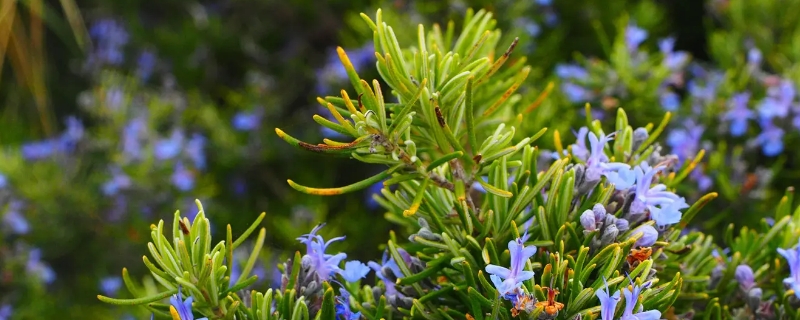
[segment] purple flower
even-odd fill
[[[776,156],[782,153],[784,147],[783,140],[784,130],[773,124],[771,120],[761,120],[760,123],[762,131],[755,139],[755,143],[760,144],[762,148],[762,152],[767,156],[772,157]]]
[[[723,120],[730,121],[731,127],[731,135],[735,137],[742,136],[747,130],[748,120],[754,118],[754,112],[748,109],[747,105],[750,98],[750,92],[745,92],[733,96],[729,102],[730,110],[723,115]]]
[[[775,117],[784,118],[787,116],[796,94],[794,83],[790,80],[784,80],[777,86],[773,86],[768,89],[767,96],[759,105],[758,110],[760,116],[764,121]]]
[[[749,290],[755,286],[755,282],[754,275],[752,268],[747,265],[743,264],[736,267],[735,273],[735,277],[739,284],[741,290],[745,292],[749,291]]]
[[[600,315],[602,320],[613,320],[616,309],[616,307],[620,300],[620,292],[616,291],[614,295],[610,295],[608,285],[605,278],[603,279],[605,286],[600,290],[596,291],[596,295],[600,301],[601,307]]]
[[[183,301],[181,290],[179,286],[178,293],[174,295],[170,299],[170,312],[173,316],[174,319],[176,315],[180,320],[194,320],[194,315],[192,311],[192,307],[193,297],[190,296]],[[207,320],[207,318],[200,318],[199,320]]]
[[[181,150],[184,138],[184,135],[182,131],[175,129],[169,138],[157,141],[154,147],[154,152],[156,159],[161,160],[167,160],[173,158],[179,154]]]
[[[187,143],[185,151],[190,160],[194,163],[195,168],[199,170],[204,170],[206,167],[206,159],[204,151],[206,140],[204,136],[198,133],[193,133],[191,137]]]
[[[102,187],[102,191],[104,195],[109,196],[116,195],[121,189],[125,189],[131,186],[132,183],[130,177],[125,174],[121,169],[117,167],[111,168],[112,178],[108,181],[104,183]]]
[[[4,188],[8,185],[8,181],[6,176],[0,173],[0,189]]]
[[[16,200],[12,200],[8,206],[8,210],[3,216],[3,223],[10,228],[13,233],[20,234],[27,234],[30,230],[29,224],[25,218],[21,211],[23,207],[23,203]]]
[[[342,271],[339,267],[340,262],[348,256],[344,253],[339,253],[335,255],[326,254],[325,251],[330,244],[335,241],[340,241],[345,239],[345,237],[337,237],[325,242],[323,238],[315,233],[325,225],[321,224],[312,229],[310,233],[296,239],[307,246],[307,252],[302,259],[303,265],[311,267],[321,281],[328,281],[334,273],[341,273]]]
[[[111,276],[113,277],[108,277],[101,279],[100,284],[100,288],[104,295],[108,296],[112,296],[116,294],[121,287],[123,283],[121,278],[117,276]]]
[[[369,272],[370,268],[366,265],[359,261],[353,260],[345,263],[345,267],[341,274],[344,279],[349,282],[355,282],[365,277]]]
[[[486,272],[490,274],[490,278],[501,296],[507,297],[522,287],[522,282],[530,279],[534,276],[534,272],[524,270],[525,264],[536,252],[536,246],[531,246],[525,247],[523,242],[529,238],[527,234],[522,237],[509,241],[508,246],[511,258],[510,269],[492,264],[486,266]]]
[[[194,188],[195,181],[195,177],[193,172],[185,167],[182,163],[178,162],[175,166],[173,175],[171,177],[172,184],[181,191],[188,191]]]
[[[54,281],[56,276],[52,269],[47,265],[41,261],[41,251],[39,248],[30,250],[26,267],[27,272],[36,276],[42,281],[46,284],[50,284]]]
[[[259,128],[261,118],[263,115],[263,110],[259,109],[254,110],[256,111],[246,112],[240,112],[235,115],[232,120],[232,124],[234,128],[239,131],[253,131]]]
[[[634,314],[634,309],[639,299],[642,289],[647,288],[652,284],[647,282],[640,286],[634,284],[631,279],[632,286],[623,289],[623,295],[625,296],[626,304],[623,314],[620,320],[656,320],[660,319],[661,313],[659,310],[642,311],[642,307],[639,308],[638,312]]]
[[[656,242],[658,237],[658,233],[656,229],[649,225],[642,225],[634,229],[631,233],[631,237],[641,233],[643,235],[635,242],[634,247],[651,247]]]
[[[631,24],[626,27],[625,32],[625,43],[629,51],[633,51],[637,50],[640,44],[646,39],[648,35],[647,31],[635,25]]]
[[[798,246],[794,248],[786,249],[779,248],[778,253],[784,257],[787,261],[790,271],[790,276],[783,280],[784,285],[792,289],[797,297],[800,298],[800,239],[798,245]]]

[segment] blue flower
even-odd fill
[[[258,129],[263,113],[261,109],[256,109],[255,111],[247,112],[240,112],[235,115],[232,120],[232,124],[234,128],[239,131],[252,131]]]
[[[758,66],[761,64],[762,60],[762,53],[759,49],[754,47],[754,48],[749,49],[748,53],[747,54],[747,63],[750,65],[754,66]]]
[[[585,102],[592,99],[591,93],[585,88],[579,85],[570,82],[566,82],[562,84],[562,90],[566,95],[569,100],[574,103]]]
[[[184,139],[184,135],[182,131],[175,129],[172,133],[170,137],[165,139],[161,139],[157,141],[154,148],[154,152],[156,159],[161,160],[167,160],[176,157],[180,153]]]
[[[680,51],[676,52],[674,51],[675,37],[669,37],[659,41],[659,47],[660,51],[664,54],[664,58],[663,63],[669,70],[674,71],[678,70],[685,65],[689,58],[688,53]]]
[[[666,89],[661,95],[660,102],[663,108],[668,111],[673,111],[677,110],[680,105],[680,97],[675,93]]]
[[[750,92],[745,92],[733,96],[729,102],[730,110],[724,114],[724,120],[730,121],[731,127],[731,135],[735,137],[742,136],[747,130],[747,121],[754,118],[754,112],[748,109],[747,105],[750,98]]]
[[[759,104],[758,109],[759,114],[762,120],[768,120],[775,117],[782,118],[787,117],[796,94],[794,83],[790,80],[782,80],[779,85],[770,87],[767,93],[767,97]]]
[[[111,276],[113,277],[108,277],[101,279],[100,284],[100,288],[103,293],[107,296],[114,296],[121,287],[123,283],[121,278],[117,276]]]
[[[541,32],[541,28],[538,24],[531,20],[527,18],[520,18],[515,21],[515,23],[517,26],[526,31],[527,35],[531,37],[537,37]]]
[[[10,228],[13,233],[20,234],[26,234],[30,231],[30,227],[28,222],[25,218],[21,212],[23,207],[23,203],[16,200],[12,200],[8,205],[8,210],[3,217],[3,223]]]
[[[383,182],[386,180],[380,181],[374,184],[367,188],[365,193],[367,207],[371,209],[376,209],[379,207],[379,203],[372,197],[375,195],[380,195],[381,191],[384,187]]]
[[[648,33],[647,31],[635,25],[631,24],[626,27],[625,32],[625,43],[629,51],[635,51],[644,40],[646,40]]]
[[[395,282],[389,279],[382,271],[385,267],[392,271],[393,275],[396,277],[402,277],[402,274],[393,258],[388,258],[388,255],[385,251],[384,253],[381,264],[371,261],[368,262],[369,267],[375,271],[376,277],[384,283],[386,297],[395,296],[400,298],[404,298],[405,296],[397,290]]]
[[[642,289],[649,287],[651,283],[647,282],[641,286],[635,285],[631,279],[632,286],[623,289],[623,295],[625,296],[626,304],[623,314],[620,320],[660,320],[661,312],[657,310],[642,311],[642,307],[640,307],[638,312],[634,314],[634,309],[639,299]]]
[[[608,163],[609,159],[604,150],[609,140],[613,139],[613,134],[598,138],[592,131],[588,135],[591,150],[586,162],[586,179],[589,181],[598,181],[602,176],[606,176],[610,183],[614,183],[617,190],[624,190],[629,188],[634,184],[633,175],[630,171],[630,166],[623,163]]]
[[[679,210],[688,207],[684,199],[671,192],[666,191],[666,185],[660,184],[651,187],[654,177],[663,167],[652,168],[645,162],[643,162],[634,169],[636,177],[635,196],[630,207],[630,213],[634,214],[643,213],[649,209],[652,218],[658,226],[663,226],[669,224],[675,223],[680,220],[681,214]]]
[[[152,51],[146,50],[141,52],[137,60],[137,74],[142,81],[148,80],[152,73],[156,63],[156,56]]]
[[[689,207],[684,198],[676,195],[670,192],[663,191],[662,195],[665,197],[673,197],[673,201],[663,204],[658,207],[654,206],[649,208],[650,210],[650,218],[655,221],[657,226],[664,226],[679,223],[682,216],[681,210]]]
[[[353,312],[350,308],[350,295],[348,291],[343,288],[340,288],[340,296],[336,300],[335,310],[336,312],[336,320],[357,320],[361,318],[361,312]]]
[[[26,266],[26,271],[31,274],[33,274],[46,284],[50,284],[54,281],[56,276],[52,269],[47,265],[41,261],[41,249],[33,249],[29,252],[28,259]]]
[[[585,141],[589,132],[588,127],[582,127],[576,132],[573,131],[576,137],[576,143],[571,146],[571,152],[575,157],[584,161],[588,159],[590,152],[586,146]]]
[[[643,235],[635,242],[634,247],[651,247],[656,242],[658,237],[658,233],[656,229],[649,225],[641,225],[635,229],[630,233],[632,237],[633,236],[640,233]]]
[[[6,176],[1,173],[0,174],[0,189],[4,188],[8,185],[8,181]]]
[[[345,239],[345,237],[337,237],[325,242],[321,235],[315,233],[326,224],[320,224],[313,229],[310,233],[296,239],[307,246],[307,253],[303,256],[302,261],[304,266],[310,266],[314,270],[320,281],[327,281],[336,273],[341,273],[342,271],[339,267],[340,262],[348,256],[344,253],[339,253],[335,255],[326,254],[325,251],[330,244],[335,241],[340,241]]]
[[[141,141],[144,137],[147,131],[147,120],[143,117],[137,117],[126,124],[123,130],[122,137],[122,144],[123,154],[130,160],[139,160],[142,156],[142,150]]]
[[[697,182],[698,190],[702,192],[706,191],[712,186],[713,182],[712,178],[703,172],[702,168],[697,167],[691,172],[689,176],[693,181]]]
[[[124,55],[122,48],[128,41],[129,35],[123,26],[117,21],[110,19],[103,19],[94,23],[88,32],[94,41],[95,48],[92,56],[90,56],[89,61],[99,65],[105,64],[118,65],[124,62]]]
[[[186,168],[183,164],[179,162],[175,165],[174,172],[171,177],[172,184],[181,191],[188,191],[193,189],[195,184],[195,179],[194,172]]]
[[[555,72],[558,77],[562,79],[573,79],[584,80],[588,78],[589,74],[587,70],[581,66],[574,64],[558,64],[555,68]]]
[[[608,285],[605,278],[603,280],[605,285],[603,289],[596,291],[596,296],[600,299],[601,309],[600,314],[602,320],[613,320],[617,305],[620,300],[620,292],[616,291],[614,295],[610,295]]]
[[[13,312],[13,310],[11,306],[7,304],[3,304],[5,305],[0,306],[0,320],[6,320],[10,319]]]
[[[194,315],[192,311],[192,307],[193,297],[190,296],[184,300],[183,300],[181,292],[181,287],[178,288],[178,293],[174,295],[170,298],[170,313],[175,320],[194,320]],[[207,318],[200,318],[199,320],[207,320]]]
[[[353,260],[345,263],[345,267],[341,274],[344,279],[349,282],[355,282],[365,277],[369,272],[370,268],[366,265],[359,261]]]
[[[198,133],[193,133],[192,136],[187,143],[185,151],[190,160],[194,163],[195,168],[199,170],[205,169],[206,165],[206,159],[204,151],[206,140],[204,136]]]
[[[533,246],[524,247],[524,241],[528,238],[527,234],[522,237],[509,241],[508,246],[510,253],[511,260],[510,265],[511,269],[492,264],[486,266],[486,272],[490,274],[490,278],[500,295],[508,299],[510,295],[515,293],[522,286],[522,282],[530,279],[534,276],[534,272],[524,270],[526,262],[536,253],[537,247]]]
[[[119,167],[114,167],[111,169],[112,177],[109,181],[105,182],[102,186],[102,191],[104,195],[109,196],[116,195],[120,189],[125,189],[131,186],[132,183],[130,177],[123,172]]]
[[[701,139],[705,129],[705,127],[696,123],[693,119],[689,119],[684,122],[684,127],[679,129],[672,130],[669,134],[667,138],[666,144],[671,147],[673,153],[682,161],[689,159],[694,158],[700,148]]]
[[[784,285],[792,289],[797,297],[800,298],[800,239],[798,242],[798,246],[794,248],[786,249],[779,248],[777,252],[786,259],[789,266],[790,272],[790,276],[783,280]]]
[[[56,141],[52,140],[43,140],[45,141],[40,141],[23,144],[21,148],[21,152],[24,158],[28,160],[37,160],[49,157],[54,154],[57,150],[57,146]]]
[[[756,137],[755,142],[761,145],[763,154],[770,157],[776,156],[782,153],[784,147],[783,140],[784,130],[773,124],[771,120],[761,120],[760,124],[763,131]]]

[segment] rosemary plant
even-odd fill
[[[333,114],[333,120],[315,115],[316,123],[350,138],[346,141],[325,140],[320,145],[301,141],[277,128],[276,133],[285,141],[304,150],[384,166],[385,170],[367,179],[344,187],[318,188],[287,180],[295,190],[314,195],[334,195],[361,190],[380,182],[384,186],[374,199],[387,210],[385,217],[400,227],[390,235],[382,261],[346,261],[345,253],[326,253],[329,246],[345,237],[326,240],[318,233],[323,224],[297,239],[308,248],[280,266],[283,273],[281,288],[244,291],[258,278],[250,275],[265,238],[264,228],[258,234],[252,254],[236,280],[231,281],[233,253],[259,226],[265,213],[236,240],[229,225],[225,240],[212,242],[208,216],[198,201],[199,212],[192,222],[175,212],[171,238],[164,236],[164,221],[151,227],[150,257],[143,257],[153,279],[146,287],[138,284],[123,270],[124,285],[138,298],[126,301],[99,296],[100,300],[115,304],[141,305],[166,318],[187,320],[199,315],[212,319],[583,319],[652,319],[727,318],[800,319],[800,248],[795,247],[800,229],[800,210],[791,213],[792,190],[780,202],[775,217],[756,230],[743,228],[735,238],[733,225],[726,234],[727,249],[720,248],[707,235],[690,229],[693,216],[718,194],[710,192],[691,205],[672,189],[700,162],[703,153],[679,166],[675,155],[664,154],[657,140],[669,123],[669,112],[660,123],[633,129],[623,109],[618,109],[614,128],[604,128],[588,114],[586,126],[576,131],[572,145],[556,130],[552,135],[557,150],[548,153],[533,145],[547,130],[521,138],[515,130],[547,96],[547,90],[532,102],[524,102],[516,92],[532,69],[511,56],[518,41],[502,44],[491,13],[468,11],[460,33],[451,22],[446,28],[417,28],[417,43],[402,47],[378,10],[374,20],[361,14],[374,35],[376,66],[383,82],[362,80],[344,50],[337,51],[354,90],[316,100]],[[376,281],[363,281],[371,271]]]

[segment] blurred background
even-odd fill
[[[533,101],[551,81],[556,89],[521,127],[520,136],[551,127],[539,147],[553,149],[552,132],[558,129],[567,144],[575,140],[570,132],[585,124],[584,104],[591,103],[592,116],[611,128],[617,107],[624,107],[634,125],[658,124],[666,112],[671,112],[670,127],[660,140],[663,154],[674,153],[681,163],[705,150],[704,160],[677,189],[691,200],[713,190],[721,196],[704,209],[693,228],[712,230],[727,223],[754,224],[773,209],[779,196],[800,177],[797,149],[800,108],[795,93],[800,76],[800,0],[766,0],[755,3],[739,0],[627,0],[446,1],[174,0],[155,1],[0,0],[0,289],[0,319],[88,318],[92,319],[149,318],[148,310],[104,305],[95,296],[130,297],[119,276],[124,266],[139,280],[147,273],[141,259],[150,238],[149,225],[180,211],[191,219],[198,212],[193,199],[201,200],[219,238],[229,223],[237,236],[263,211],[269,248],[263,251],[258,288],[274,287],[276,263],[300,248],[295,238],[321,222],[328,222],[323,235],[347,235],[348,241],[334,245],[354,259],[375,260],[392,227],[372,197],[381,185],[353,194],[331,197],[310,196],[292,190],[285,182],[290,178],[304,185],[339,186],[361,180],[381,170],[346,159],[333,159],[294,149],[274,135],[275,126],[302,140],[315,142],[338,133],[320,130],[312,115],[331,116],[316,101],[317,96],[334,95],[350,87],[334,49],[343,46],[363,78],[377,78],[371,31],[358,14],[373,16],[379,7],[404,48],[415,45],[416,25],[455,22],[458,31],[468,8],[490,10],[504,34],[503,47],[519,36],[520,41],[511,58],[518,63],[525,59],[534,68],[521,92],[524,101]]]

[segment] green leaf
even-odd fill
[[[161,300],[166,298],[172,295],[177,294],[178,290],[176,289],[163,292],[150,296],[134,299],[118,299],[107,297],[100,295],[97,296],[100,301],[107,303],[118,305],[139,305],[153,302]]]

